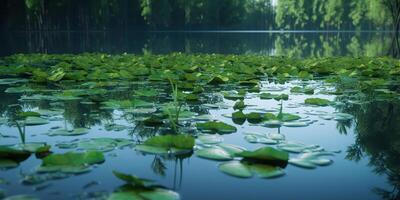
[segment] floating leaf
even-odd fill
[[[42,125],[50,123],[49,122],[49,121],[40,117],[36,117],[30,116],[25,119],[25,124],[28,126]]]
[[[318,98],[309,98],[305,99],[305,104],[311,105],[322,106],[327,106],[331,104],[332,102],[326,99]]]
[[[196,151],[195,154],[200,157],[213,160],[222,161],[232,160],[233,158],[233,156],[229,153],[221,148],[217,147],[210,147],[208,148],[203,148]]]
[[[263,147],[253,151],[244,151],[235,155],[251,160],[259,161],[274,162],[287,162],[289,158],[289,154],[286,152],[275,149],[271,147]]]
[[[227,134],[232,133],[237,131],[236,127],[233,126],[225,123],[216,121],[211,121],[213,122],[197,123],[196,125],[197,129],[201,130],[201,131],[214,133]]]
[[[235,145],[222,143],[217,145],[217,146],[221,148],[227,152],[232,155],[237,155],[235,154],[240,153],[246,150],[245,148]]]
[[[278,142],[278,141],[267,137],[264,135],[258,134],[246,133],[245,137],[243,138],[247,141],[251,143],[255,143],[272,144],[277,144]]]
[[[241,178],[249,178],[255,175],[261,178],[273,178],[281,176],[283,176],[285,173],[280,167],[263,164],[259,164],[255,163],[240,161],[229,161],[231,162],[221,163],[219,166],[219,170],[229,175]]]
[[[68,130],[64,129],[60,129],[50,130],[48,134],[50,136],[74,136],[83,135],[89,133],[89,129],[85,128],[74,128],[76,129]]]
[[[281,125],[288,127],[305,127],[309,125],[309,124],[305,122],[296,121],[294,122],[285,122]]]
[[[201,143],[206,144],[217,144],[223,142],[223,138],[221,136],[217,135],[213,134],[215,135],[207,134],[202,134],[197,137],[197,138]]]
[[[62,154],[52,154],[44,158],[42,164],[37,171],[42,172],[52,172],[57,171],[67,173],[80,173],[87,172],[90,165],[101,163],[105,161],[103,153],[96,151],[89,151],[84,153],[79,153],[69,152]]]
[[[229,175],[242,178],[249,178],[253,176],[252,172],[251,171],[248,166],[245,165],[238,161],[230,161],[232,162],[221,163],[218,168],[219,168],[219,170]]]
[[[194,144],[194,137],[187,135],[179,134],[181,135],[172,135],[156,136],[151,138],[147,140],[142,144],[140,145],[136,145],[136,150],[137,150],[149,153],[160,154],[170,154],[168,153],[176,154],[187,153],[192,151]]]
[[[313,169],[317,167],[318,166],[323,166],[330,165],[332,162],[332,160],[323,158],[319,158],[322,156],[330,156],[334,154],[327,152],[313,152],[311,153],[305,153],[296,158],[291,158],[289,161],[290,164],[300,167],[305,168]]]

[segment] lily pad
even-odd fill
[[[0,147],[0,159],[12,160],[17,161],[22,161],[28,158],[31,154],[29,151],[19,149],[8,146],[3,145],[1,146]]]
[[[247,150],[243,147],[237,146],[237,145],[221,143],[217,145],[217,146],[221,148],[227,152],[232,155],[235,155],[244,151],[245,151]]]
[[[60,129],[50,130],[48,134],[50,136],[74,136],[83,135],[89,133],[89,129],[85,128],[74,128],[76,129],[68,130],[64,129]]]
[[[213,122],[197,123],[196,125],[197,129],[198,129],[204,132],[218,133],[223,134],[227,134],[232,133],[237,131],[236,127],[233,126],[225,123],[216,121],[211,121]]]
[[[157,189],[145,190],[133,190],[135,189],[125,191],[121,191],[112,193],[107,200],[146,200],[179,200],[180,198],[179,194],[173,191],[164,189],[162,188],[155,188]]]
[[[285,173],[280,167],[263,164],[252,163],[248,162],[238,161],[232,161],[224,163],[223,163],[219,165],[219,170],[229,175],[241,178],[249,178],[255,175],[261,178],[273,178],[281,176],[283,176]]]
[[[100,151],[105,152],[115,150],[113,149],[118,148],[132,144],[131,140],[120,138],[91,138],[89,139],[84,139],[75,144],[77,148],[89,151]]]
[[[144,152],[156,154],[177,154],[188,153],[192,151],[194,144],[195,140],[194,137],[187,135],[179,134],[181,135],[172,135],[156,136],[151,138],[147,140],[142,144],[138,145],[136,145],[135,149]]]
[[[313,152],[311,153],[305,153],[296,158],[291,158],[289,161],[290,164],[300,167],[304,168],[313,169],[317,167],[318,166],[324,166],[332,164],[332,160],[324,158],[319,158],[322,156],[330,156],[334,154],[327,152]]]
[[[299,93],[310,94],[314,94],[314,90],[313,88],[303,87],[296,86],[292,88],[291,88],[290,92],[295,93]]]
[[[305,127],[309,125],[308,123],[304,122],[296,121],[292,121],[294,122],[285,122],[281,125],[288,127]]]
[[[305,99],[305,104],[311,105],[322,106],[327,106],[331,104],[332,102],[330,100],[319,98],[309,98]]]
[[[253,175],[250,168],[247,166],[238,161],[230,161],[232,162],[221,163],[218,168],[219,168],[219,170],[229,175],[241,178],[249,178],[253,176]]]
[[[128,174],[120,173],[122,172],[113,171],[114,175],[118,178],[122,180],[128,184],[124,186],[120,190],[113,193],[109,196],[108,200],[134,199],[142,200],[146,199],[147,200],[179,200],[180,198],[179,194],[175,192],[161,187],[156,185],[152,185],[153,181],[146,179],[141,178]]]
[[[49,121],[40,117],[38,117],[30,116],[25,119],[25,124],[28,126],[42,125],[50,123],[49,122]]]
[[[283,100],[288,100],[289,98],[290,97],[286,94],[279,94],[265,93],[261,93],[260,95],[260,99],[274,99],[278,101]]]
[[[290,142],[286,142],[288,143],[283,143],[278,145],[277,147],[282,150],[293,153],[299,153],[307,151],[318,151],[323,150],[317,145],[307,145],[300,143]]]
[[[210,147],[208,148],[203,148],[196,151],[195,154],[199,157],[213,160],[222,161],[232,160],[233,158],[233,156],[229,153],[223,149],[218,147]]]
[[[40,167],[38,168],[37,172],[57,172],[55,171],[66,173],[81,173],[89,171],[89,166],[95,164],[101,163],[105,161],[103,153],[96,151],[89,151],[82,153],[69,152],[62,154],[52,154],[44,158],[42,163]]]
[[[246,133],[245,137],[243,138],[247,141],[251,143],[255,143],[270,144],[277,144],[278,142],[278,140],[276,140],[269,138],[264,135],[258,134]]]
[[[223,142],[224,139],[221,136],[213,134],[214,135],[210,134],[202,134],[197,137],[197,138],[201,143],[206,144],[217,144]]]
[[[287,152],[275,149],[271,147],[263,147],[253,151],[244,151],[240,153],[236,154],[236,155],[250,160],[264,162],[282,162],[286,163],[287,162],[289,158],[289,154]]]

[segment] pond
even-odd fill
[[[240,53],[240,55],[190,54],[202,52],[200,48],[189,52],[157,55],[146,52],[142,55],[120,54],[80,54],[72,55],[18,54],[0,59],[1,122],[0,131],[0,196],[27,195],[25,199],[121,199],[125,197],[143,199],[379,199],[398,195],[399,155],[400,62],[391,58],[314,58],[298,59],[247,54],[242,49],[234,50],[221,48],[220,53]],[[81,52],[89,49],[64,49],[54,46],[49,52]],[[271,51],[253,43],[258,52]],[[106,49],[105,52],[136,51],[127,49],[118,50]]]

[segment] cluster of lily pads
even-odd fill
[[[34,184],[91,171],[93,167],[105,161],[104,153],[127,146],[134,146],[135,150],[145,153],[172,156],[191,156],[193,153],[199,157],[223,162],[218,165],[219,170],[234,177],[247,178],[254,176],[265,178],[272,178],[284,175],[284,168],[289,164],[305,168],[314,168],[331,164],[332,160],[322,157],[334,154],[318,146],[286,141],[282,134],[245,133],[244,138],[247,142],[265,145],[252,151],[236,145],[223,143],[224,139],[221,135],[234,133],[238,130],[236,126],[220,121],[212,120],[212,116],[199,112],[192,109],[232,108],[221,102],[221,98],[234,101],[233,112],[225,117],[232,118],[233,123],[240,125],[247,123],[268,127],[301,127],[311,125],[313,121],[302,119],[299,115],[283,112],[284,102],[290,99],[290,95],[302,94],[313,95],[318,91],[313,87],[305,86],[295,86],[290,89],[290,93],[280,93],[279,88],[265,91],[262,84],[266,80],[281,83],[291,79],[310,80],[323,77],[326,83],[342,87],[329,91],[322,91],[328,94],[345,95],[355,89],[377,91],[387,97],[400,99],[399,89],[391,86],[400,83],[400,61],[390,58],[342,58],[294,59],[253,55],[219,55],[211,54],[189,55],[177,53],[166,55],[128,55],[86,54],[76,55],[18,54],[0,59],[0,85],[7,86],[5,93],[20,95],[19,103],[43,101],[47,102],[54,107],[50,109],[22,110],[15,119],[1,118],[0,123],[17,128],[20,134],[21,142],[17,144],[0,146],[0,168],[14,168],[33,154],[43,161],[33,174],[25,177],[23,183]],[[105,111],[122,111],[125,116],[134,116],[135,126],[153,127],[162,128],[153,136],[137,142],[124,138],[90,138],[59,142],[53,146],[43,143],[26,142],[26,127],[43,125],[62,119],[65,111],[62,106],[69,102],[78,102],[83,105],[91,105]],[[109,196],[109,199],[179,199],[179,195],[148,180],[124,173],[114,172],[115,176],[127,183]],[[280,103],[280,108],[272,111],[250,111],[244,100],[249,97],[256,97],[262,100],[275,100]],[[46,134],[53,137],[73,137],[90,133],[90,127],[52,127]],[[315,112],[308,115],[316,115],[327,120],[347,121],[353,119],[351,115],[344,113],[321,113]],[[302,102],[308,106],[328,106],[335,105],[335,101],[311,96]],[[117,131],[128,129],[125,125],[107,124],[104,129]],[[50,151],[56,147],[69,150],[65,153],[54,153]],[[141,86],[132,91],[132,85]],[[292,158],[290,154],[299,154]]]

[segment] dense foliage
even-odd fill
[[[1,16],[0,25],[3,29],[46,30],[103,30],[128,29],[132,30],[143,29],[229,29],[235,28],[240,29],[276,29],[280,28],[289,29],[379,29],[392,28],[391,24],[397,24],[398,6],[398,0],[374,0],[370,1],[360,0],[347,1],[341,0],[279,0],[275,1],[267,0],[137,0],[89,0],[85,1],[69,0],[4,0],[0,5]]]

